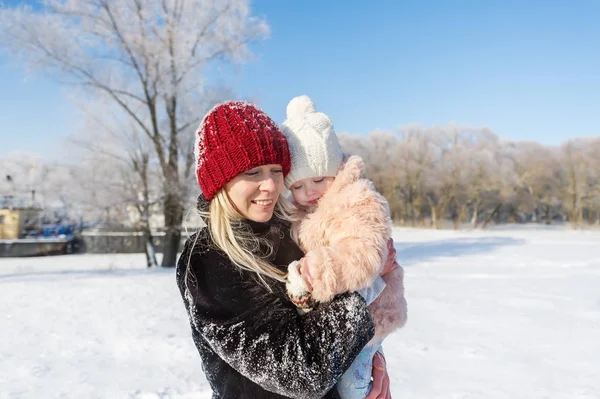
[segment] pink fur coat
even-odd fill
[[[309,213],[300,210],[298,216],[299,220],[293,224],[294,233],[299,244],[306,254],[303,261],[308,262],[312,280],[312,299],[319,302],[330,301],[336,293],[357,290],[371,285],[381,272],[388,254],[387,243],[391,235],[391,221],[388,204],[385,198],[375,190],[371,182],[363,177],[364,165],[360,157],[350,156],[340,168],[330,188],[321,198],[315,210]],[[394,330],[403,326],[408,318],[403,283],[403,269],[399,266],[383,277],[387,287],[369,307],[376,329],[375,339],[381,339]]]

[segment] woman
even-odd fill
[[[288,264],[304,255],[289,235],[289,223],[285,222],[286,202],[280,195],[290,164],[289,150],[285,139],[274,122],[265,114],[250,104],[241,102],[229,102],[217,106],[206,115],[198,132],[196,148],[197,177],[202,193],[197,206],[207,226],[187,240],[177,266],[177,282],[190,319],[193,338],[202,358],[204,371],[216,398],[337,398],[337,393],[332,388],[360,351],[374,335],[373,322],[363,299],[357,294],[342,294],[306,315],[300,316],[287,297],[284,272]],[[382,358],[377,357],[374,368],[374,387],[368,398],[389,398],[389,382]]]

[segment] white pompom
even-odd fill
[[[291,100],[287,106],[286,111],[286,115],[288,119],[302,117],[306,114],[310,113],[314,113],[316,109],[314,103],[309,97],[305,95],[301,95],[296,97]]]

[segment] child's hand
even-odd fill
[[[388,252],[388,256],[384,265],[384,267],[380,275],[383,276],[387,274],[395,269],[399,266],[397,262],[396,261],[396,250],[394,246],[394,242],[392,238],[391,237],[388,241],[387,246]]]

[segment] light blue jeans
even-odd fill
[[[342,399],[364,399],[369,393],[372,387],[371,377],[372,375],[372,365],[373,357],[377,351],[382,353],[381,341],[364,347],[347,371],[343,375],[337,384],[337,389]]]
[[[369,393],[372,387],[372,381],[371,383],[373,357],[377,351],[382,352],[381,341],[370,344],[364,347],[347,371],[343,375],[336,385],[338,392],[342,399],[364,399]],[[378,277],[371,286],[362,289],[357,292],[365,299],[368,305],[375,300],[381,293],[386,285],[382,278]]]

